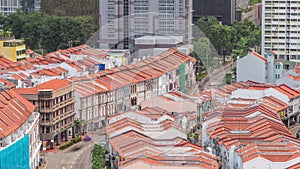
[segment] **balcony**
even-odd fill
[[[297,31],[297,27],[292,27],[291,30],[293,31]]]
[[[54,124],[51,122],[53,121],[50,121],[40,120],[40,125],[47,126]]]
[[[58,103],[52,106],[52,111],[55,111],[62,107],[64,107],[64,106],[75,102],[75,99],[74,98],[70,98],[60,103]]]

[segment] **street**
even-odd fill
[[[94,132],[89,134],[92,140],[90,141],[83,141],[69,148],[64,151],[59,151],[55,153],[46,153],[45,156],[48,161],[46,169],[57,169],[55,168],[62,169],[91,169],[92,164],[91,161],[92,159],[91,152],[94,146],[94,144],[98,144],[104,141],[105,137],[103,136],[99,136],[99,132]]]
[[[203,88],[203,90],[210,89],[214,87],[217,87],[223,83],[224,83],[224,80],[225,74],[231,72],[232,69],[236,66],[235,62],[228,64],[217,69],[213,70],[208,73],[208,76],[210,80],[206,83],[204,83]]]

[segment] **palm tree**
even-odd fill
[[[81,133],[82,121],[83,120],[77,119],[73,121],[75,122],[74,123],[77,136],[79,132],[80,133]]]

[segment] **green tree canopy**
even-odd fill
[[[246,20],[238,22],[238,21],[234,22],[232,26],[223,25],[219,24],[215,17],[203,17],[198,20],[198,28],[205,33],[205,34],[209,39],[213,46],[217,51],[219,55],[223,55],[224,57],[224,52],[228,52],[232,53],[237,56],[243,56],[254,47],[260,46],[261,40],[261,28],[256,26],[250,21],[246,19]],[[195,50],[199,50],[197,44]]]
[[[27,47],[36,50],[42,48],[46,52],[51,52],[60,49],[64,49],[72,46],[76,46],[85,43],[88,38],[95,32],[97,28],[96,24],[91,16],[81,16],[77,17],[65,16],[56,16],[50,15],[40,12],[34,12],[26,13],[18,11],[6,17],[0,16],[0,25],[3,25],[3,30],[12,30],[12,31],[17,39],[24,38]]]

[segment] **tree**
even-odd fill
[[[81,133],[82,124],[82,120],[78,119],[74,120],[75,129],[78,136],[78,133]]]
[[[48,16],[44,21],[44,23],[48,23],[43,25],[41,38],[41,44],[43,49],[46,49],[47,52],[51,52],[60,49],[65,49],[69,47],[79,45],[83,43],[84,43],[84,38],[85,36],[82,23],[78,20],[72,17],[64,17],[52,16]]]
[[[94,19],[92,16],[88,15],[89,16],[80,16],[76,17],[77,20],[81,23],[82,23],[83,28],[85,35],[84,40],[86,41],[97,31],[98,27],[98,26],[99,25],[95,24]]]
[[[34,49],[38,49],[42,46],[40,46],[41,42],[41,37],[43,30],[43,24],[45,24],[44,20],[47,16],[43,13],[37,12],[31,12],[33,13],[28,13],[24,19],[25,20],[24,29],[27,31],[23,31],[25,32],[21,34],[21,37],[23,37],[25,41],[27,48]]]
[[[24,38],[27,47],[36,50],[42,48],[46,52],[51,52],[60,49],[65,49],[72,46],[76,46],[85,43],[88,38],[95,32],[97,28],[96,24],[91,16],[70,17],[64,16],[56,16],[50,15],[40,12],[32,12],[26,13],[18,11],[6,17],[0,15],[0,23],[3,27],[4,30],[11,30],[14,34],[17,39]]]
[[[210,57],[211,53],[210,42],[208,38],[199,38],[198,41],[194,42],[194,50],[197,61],[197,69],[198,68],[196,72],[200,73],[200,69],[198,67],[200,67],[201,61],[205,64],[203,65],[209,65]]]
[[[234,37],[233,32],[231,27],[224,25],[226,26],[220,25],[213,25],[210,29],[208,36],[211,41],[213,45],[220,55],[223,55],[224,61],[225,63],[225,51],[231,51],[233,45],[232,44],[232,38]]]
[[[92,169],[104,169],[105,167],[105,151],[102,147],[97,144],[96,145],[95,143],[94,148],[92,151],[92,160],[93,164],[92,165]]]
[[[7,16],[5,20],[1,24],[3,25],[3,29],[6,30],[12,30],[10,31],[14,32],[14,36],[19,39],[20,38],[21,38],[25,31],[24,27],[25,23],[25,13],[24,13],[19,10],[15,13],[13,13]]]
[[[41,7],[41,11],[51,15],[66,16],[74,16],[72,17],[79,16],[88,16],[86,15],[92,16],[93,20],[92,24],[94,22],[98,30],[99,16],[99,0],[42,0]]]
[[[235,21],[232,26],[223,25],[219,24],[215,17],[203,17],[198,20],[198,28],[204,32],[209,39],[213,46],[217,51],[219,55],[223,55],[223,60],[225,63],[225,54],[229,54],[232,53],[236,56],[244,56],[249,51],[253,48],[259,46],[261,42],[261,28],[254,25],[255,24],[248,20],[240,21],[242,22]]]
[[[199,29],[207,36],[207,35],[210,31],[210,28],[214,25],[219,25],[219,22],[216,17],[210,16],[206,17],[205,15],[205,17],[201,17],[198,21],[197,24]]]

